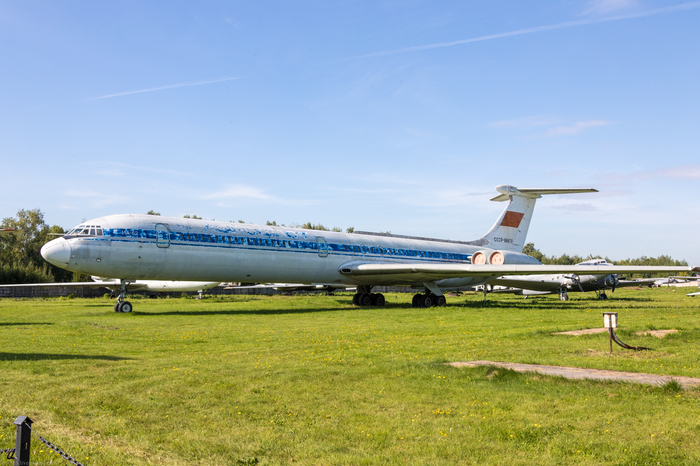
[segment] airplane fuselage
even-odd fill
[[[44,246],[42,253],[47,260],[65,269],[93,275],[131,280],[172,280],[271,283],[318,283],[354,285],[411,285],[404,277],[387,276],[366,278],[341,273],[342,268],[354,262],[409,263],[470,264],[472,255],[479,251],[490,254],[494,249],[463,243],[379,235],[357,234],[211,221],[143,215],[113,215],[92,220]],[[442,280],[443,286],[454,287],[484,283],[488,277],[465,277]],[[507,262],[513,264],[540,264],[535,258],[512,251],[507,253]],[[417,279],[414,284],[421,285],[421,280]]]

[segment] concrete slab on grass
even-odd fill
[[[572,330],[574,331],[556,332],[552,334],[559,335],[568,335],[575,336],[593,334],[604,333],[608,333],[608,328],[590,328],[592,329]]]
[[[694,388],[700,386],[700,378],[696,378],[680,376],[670,376],[644,373],[622,372],[606,370],[559,366],[497,362],[493,361],[467,361],[465,362],[453,362],[448,364],[454,367],[468,367],[491,366],[499,367],[513,370],[519,372],[533,372],[545,375],[554,376],[559,376],[571,379],[606,380],[613,381],[618,381],[661,386],[671,381],[676,381],[684,388]]]
[[[558,332],[552,333],[555,335],[565,335],[574,336],[594,334],[603,333],[608,333],[608,328],[589,328],[591,329],[571,330],[573,331]],[[679,331],[675,329],[670,329],[666,330],[654,330],[640,331],[635,333],[641,336],[650,335],[658,338],[662,338],[669,334],[677,333]]]

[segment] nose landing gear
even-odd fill
[[[120,288],[120,292],[117,298],[117,301],[114,307],[114,312],[124,313],[128,313],[132,311],[133,307],[131,303],[125,300],[126,296],[126,286],[128,282],[125,280],[121,280]]]

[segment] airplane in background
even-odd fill
[[[601,273],[597,274],[582,274],[570,273],[566,274],[515,276],[502,276],[490,281],[483,289],[485,297],[488,292],[503,293],[512,293],[525,296],[542,295],[558,293],[561,300],[565,301],[569,299],[568,292],[575,291],[586,292],[595,291],[599,299],[607,299],[606,289],[614,292],[616,288],[648,285],[654,282],[654,279],[631,280],[620,280],[618,274]],[[576,264],[578,266],[594,265],[604,267],[615,265],[603,259],[592,259]]]
[[[127,281],[124,285],[124,293],[129,293],[141,291],[152,292],[183,292],[192,291],[201,292],[219,285],[220,282],[175,281],[153,280],[136,280],[132,281]],[[94,281],[88,282],[43,283],[27,284],[12,284],[0,285],[0,288],[24,288],[28,287],[45,288],[73,286],[79,286],[93,288],[103,287],[113,291],[117,291],[122,292],[122,281],[117,279],[113,279],[91,276]],[[121,312],[131,312],[130,308]]]
[[[492,201],[510,201],[490,230],[475,241],[457,241],[365,232],[348,233],[298,229],[284,227],[131,214],[106,216],[83,223],[42,247],[41,254],[50,263],[69,270],[98,276],[120,278],[122,286],[115,310],[123,312],[133,309],[124,299],[126,283],[136,280],[171,280],[233,282],[327,284],[357,286],[353,301],[358,306],[384,305],[385,299],[381,293],[370,293],[374,286],[411,286],[425,291],[414,296],[413,305],[420,308],[446,304],[443,289],[482,285],[499,276],[564,273],[578,273],[689,272],[692,267],[570,266],[546,266],[522,252],[536,201],[543,195],[598,192],[594,189],[532,189],[501,185],[496,188],[499,193]]]
[[[676,277],[671,277],[673,278],[680,281],[700,281],[700,276],[674,276]],[[692,297],[700,295],[700,292],[696,292],[694,293],[689,293],[685,296]],[[699,289],[700,287],[700,283],[698,283]]]

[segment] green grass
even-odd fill
[[[38,432],[87,465],[298,464],[543,464],[700,464],[700,391],[680,389],[677,383],[659,387],[607,382],[575,381],[490,368],[453,368],[443,363],[478,359],[571,366],[700,377],[700,299],[684,297],[686,292],[665,288],[653,290],[617,290],[610,300],[599,303],[592,294],[571,293],[571,300],[563,303],[553,296],[534,299],[492,294],[484,305],[479,294],[449,298],[445,308],[412,309],[409,294],[388,294],[385,308],[354,308],[349,293],[332,296],[238,296],[203,299],[132,299],[134,313],[117,315],[108,299],[62,299],[0,300],[0,449],[14,446],[14,417],[28,414]],[[619,312],[620,338],[631,345],[654,348],[646,353],[617,348],[609,355],[608,334],[575,337],[551,335],[555,332],[603,326],[602,312]],[[33,437],[33,461],[64,463]],[[680,330],[662,339],[634,334],[650,328]]]

